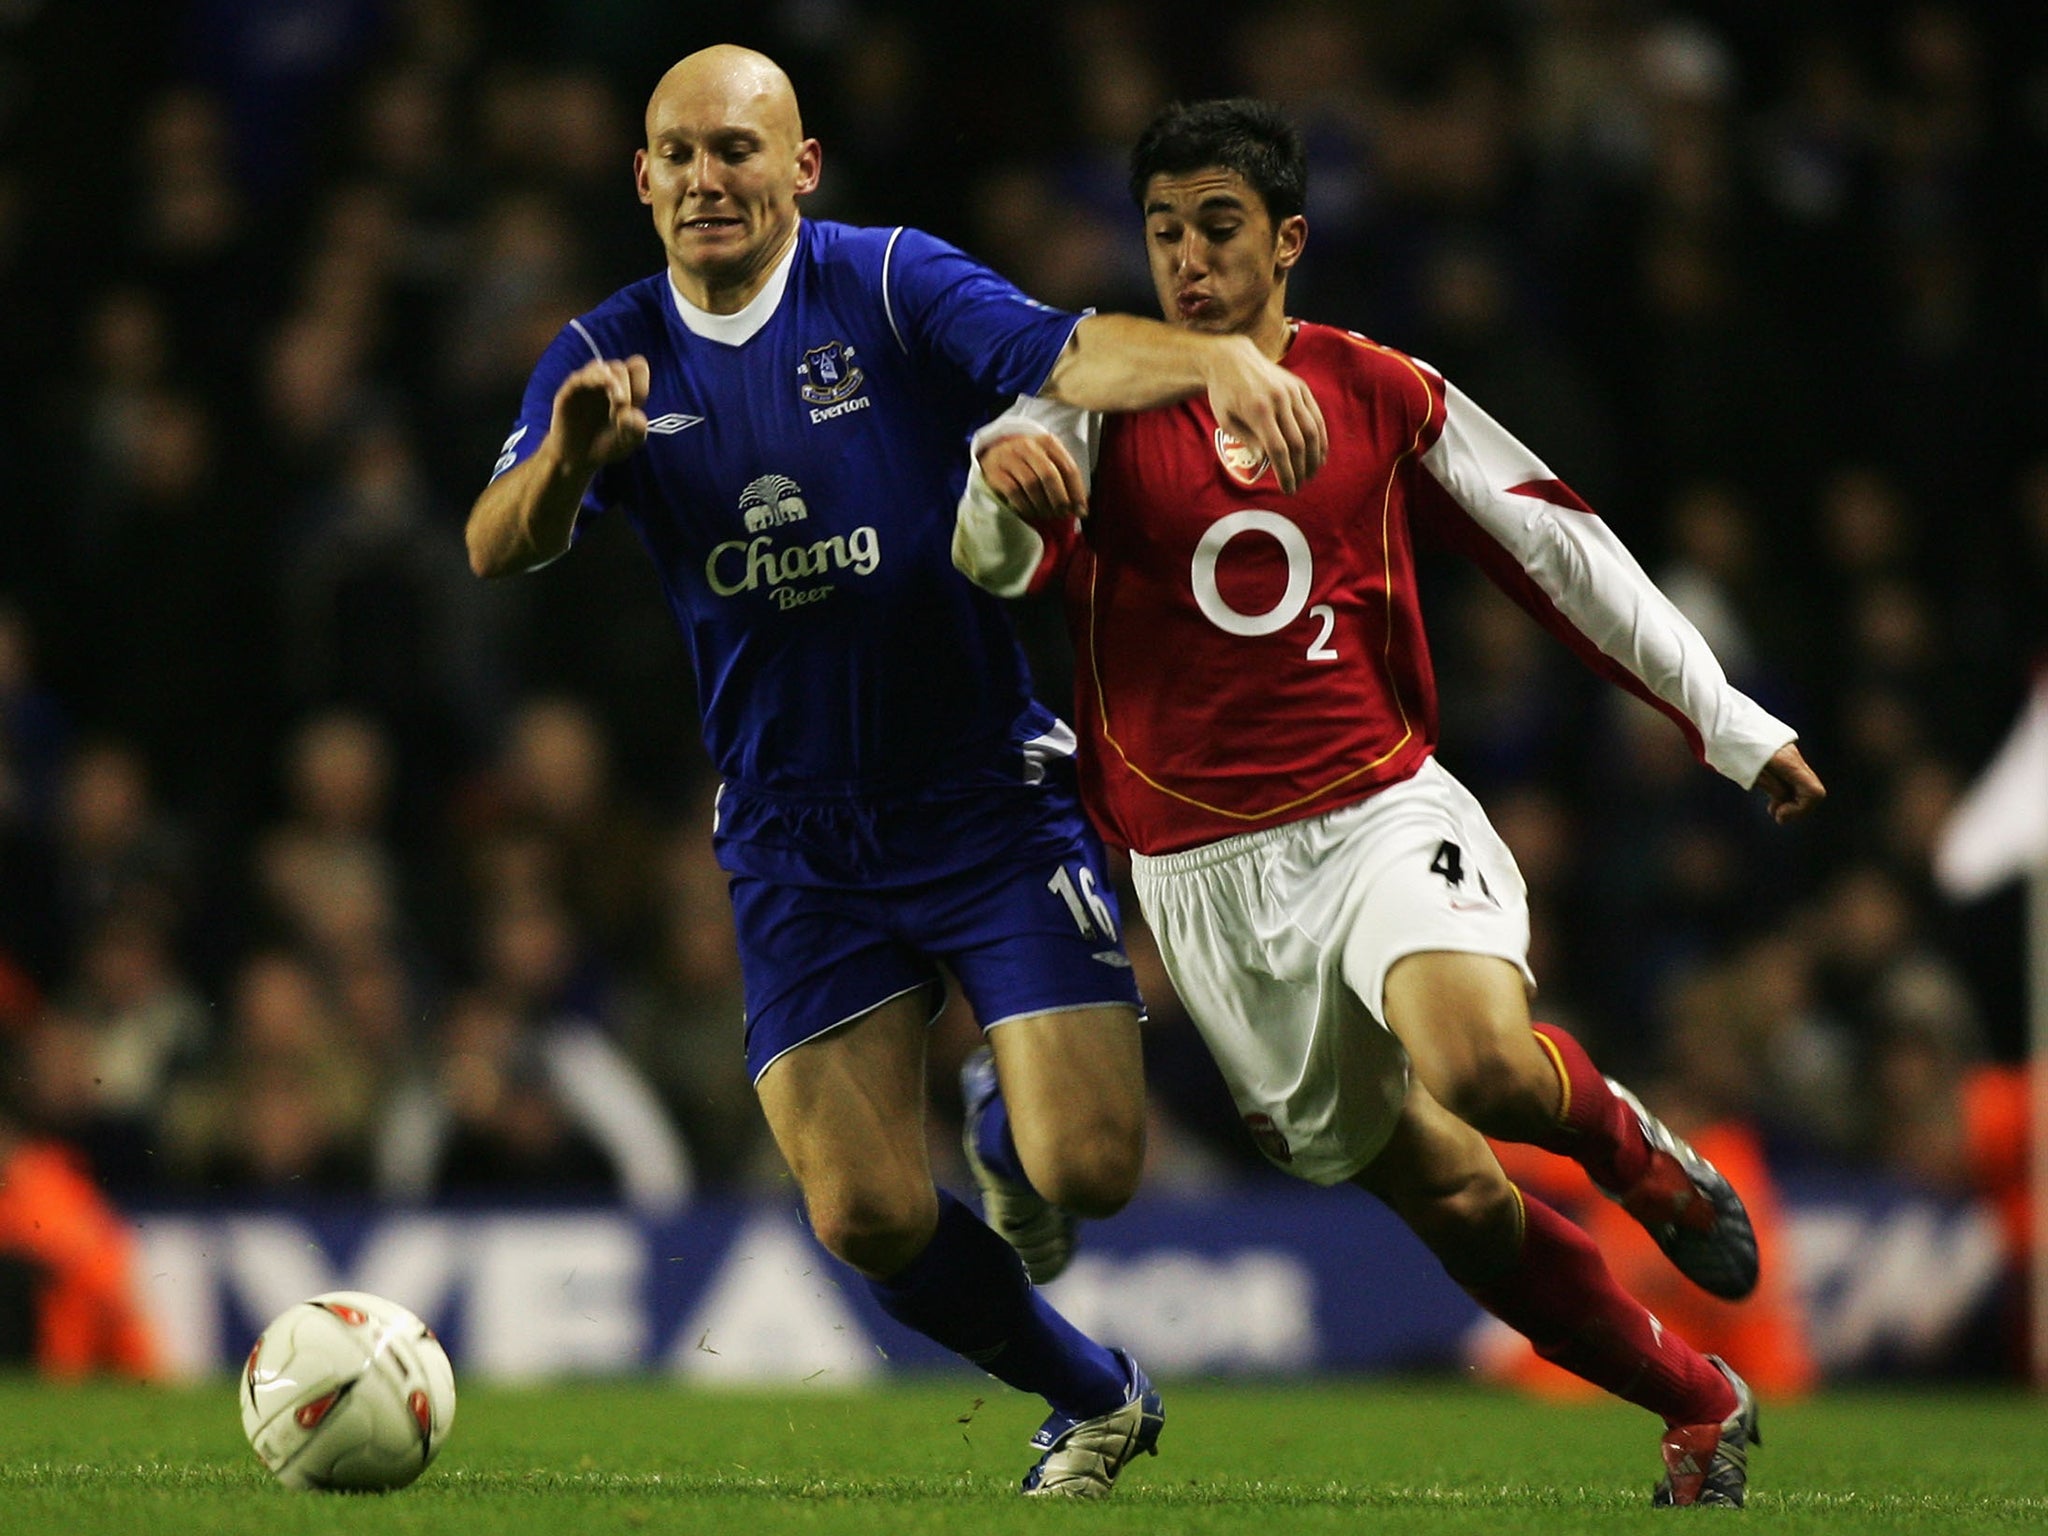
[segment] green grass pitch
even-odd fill
[[[455,1428],[439,1461],[412,1489],[383,1497],[293,1494],[272,1483],[242,1441],[233,1388],[52,1387],[21,1378],[0,1379],[0,1530],[12,1536],[178,1536],[182,1533],[432,1533],[436,1536],[580,1536],[584,1532],[905,1533],[1282,1533],[1359,1530],[1492,1533],[1668,1532],[1673,1521],[1734,1520],[1784,1533],[2048,1531],[2048,1403],[2016,1392],[1847,1392],[1766,1409],[1747,1511],[1650,1511],[1656,1436],[1649,1416],[1618,1406],[1556,1408],[1448,1380],[1281,1384],[1166,1383],[1168,1420],[1160,1457],[1137,1463],[1107,1505],[1048,1505],[1015,1496],[1038,1413],[1034,1400],[961,1374],[847,1394],[802,1387],[734,1393],[635,1379],[527,1389],[479,1386],[463,1392]]]

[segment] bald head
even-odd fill
[[[731,109],[749,107],[762,123],[786,130],[792,145],[804,138],[794,86],[780,66],[764,54],[733,44],[717,44],[694,53],[673,64],[657,84],[647,105],[646,128],[651,142],[664,107],[719,102]]]
[[[679,292],[691,302],[716,313],[733,313],[757,292],[797,234],[797,201],[816,187],[822,154],[816,141],[804,137],[793,85],[779,66],[759,52],[731,45],[714,45],[682,59],[665,73],[649,99],[646,115],[647,146],[636,155],[636,182],[669,255],[669,269]]]

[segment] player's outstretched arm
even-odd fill
[[[1425,476],[1410,512],[1451,547],[1471,557],[1484,573],[1599,673],[1658,709],[1685,730],[1696,757],[1744,789],[1784,787],[1790,816],[1804,813],[1819,782],[1799,780],[1784,755],[1797,733],[1731,684],[1700,631],[1652,581],[1610,528],[1529,450],[1469,399],[1434,373],[1426,374],[1442,403],[1442,425],[1436,440],[1418,459]],[[1772,814],[1787,820],[1774,794]]]
[[[1285,492],[1291,494],[1323,465],[1328,449],[1327,430],[1322,413],[1306,383],[1271,360],[1245,335],[1215,336],[1133,316],[1095,314],[1081,319],[1040,394],[1089,411],[1129,411],[1149,409],[1205,391],[1220,426],[1265,451]]]
[[[1826,797],[1827,791],[1794,743],[1788,743],[1773,756],[1759,774],[1754,786],[1766,795],[1771,816],[1781,825],[1811,812]]]
[[[566,552],[583,498],[598,471],[641,447],[649,430],[644,408],[650,387],[647,360],[638,354],[623,360],[593,360],[565,379],[554,396],[549,432],[530,458],[492,481],[472,507],[465,534],[471,568],[478,576],[488,577],[531,570]]]

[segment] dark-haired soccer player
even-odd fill
[[[990,589],[1012,595],[1062,580],[1076,649],[1083,797],[1105,837],[1132,850],[1135,885],[1172,977],[1268,1158],[1319,1184],[1352,1180],[1387,1200],[1481,1304],[1532,1339],[1540,1353],[1665,1420],[1659,1503],[1742,1503],[1756,1405],[1735,1373],[1667,1332],[1617,1284],[1583,1232],[1508,1181],[1480,1132],[1568,1153],[1648,1227],[1683,1272],[1719,1296],[1745,1296],[1758,1275],[1753,1229],[1729,1183],[1592,1063],[1566,1032],[1530,1021],[1526,891],[1512,858],[1472,796],[1433,758],[1437,707],[1412,568],[1411,530],[1425,524],[1473,559],[1595,668],[1667,713],[1710,766],[1766,793],[1779,820],[1805,812],[1824,794],[1784,726],[1730,686],[1705,644],[1604,526],[1538,459],[1423,363],[1351,333],[1287,318],[1286,282],[1304,247],[1305,156],[1297,132],[1272,108],[1242,99],[1169,109],[1139,139],[1131,170],[1159,301],[1169,319],[1194,332],[1245,336],[1311,386],[1330,423],[1331,457],[1307,487],[1278,484],[1264,453],[1195,401],[1111,417],[1029,399],[976,436],[978,466],[958,512],[955,562]]]
[[[747,1062],[820,1242],[860,1272],[891,1315],[1051,1404],[1027,1492],[1100,1495],[1161,1430],[1161,1403],[1135,1362],[1074,1330],[1033,1288],[1013,1247],[932,1182],[923,1125],[925,1033],[950,968],[990,1037],[1004,1095],[987,1082],[975,1103],[977,1162],[989,1214],[1043,1269],[1064,1260],[1063,1209],[1107,1215],[1128,1200],[1142,1161],[1143,1094],[1135,992],[1097,842],[1081,814],[1072,779],[1073,733],[1030,700],[1022,660],[1000,605],[953,570],[947,550],[968,432],[1021,389],[1095,408],[1142,408],[1193,394],[1276,457],[1290,487],[1313,472],[1325,452],[1321,416],[1305,385],[1241,337],[1201,337],[1150,321],[1055,313],[929,235],[800,219],[797,201],[818,184],[821,147],[804,135],[791,82],[763,55],[720,45],[676,63],[652,92],[635,177],[667,255],[666,268],[570,323],[539,360],[495,476],[470,513],[466,540],[478,575],[533,570],[567,550],[582,512],[622,507],[650,552],[692,655],[705,742],[723,781],[713,838],[730,883],[745,976]]]

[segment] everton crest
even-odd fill
[[[815,405],[830,405],[848,398],[861,388],[865,381],[863,371],[854,363],[855,349],[835,339],[821,346],[808,349],[799,370],[804,380],[801,389],[802,398]]]

